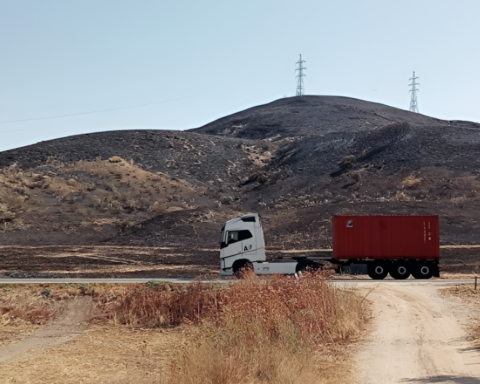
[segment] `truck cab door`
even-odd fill
[[[226,247],[224,249],[224,257],[228,257],[242,253],[253,252],[252,254],[256,254],[255,238],[250,230],[239,230],[235,231],[227,231]]]
[[[239,238],[239,232],[241,231],[228,231],[226,235],[226,245],[224,249],[223,258],[228,257],[236,255],[242,253],[242,242]]]
[[[239,236],[242,240],[242,252],[247,253],[250,255],[256,255],[256,245],[255,238],[250,230],[239,231]]]

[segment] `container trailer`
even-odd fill
[[[325,261],[344,267],[353,264],[366,264],[368,276],[374,279],[383,279],[389,274],[395,279],[406,279],[411,275],[417,279],[428,279],[434,276],[439,277],[439,216],[333,216],[333,257],[293,257],[291,262],[280,260],[267,260],[261,218],[260,214],[252,213],[227,221],[221,231],[220,252],[221,276],[239,276],[242,270],[250,269],[259,275],[277,274],[295,274],[309,269],[314,270],[322,267]]]

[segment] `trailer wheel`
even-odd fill
[[[398,261],[392,263],[389,271],[391,276],[395,279],[404,280],[402,279],[407,279],[410,275],[410,268],[407,262],[402,261]]]
[[[241,260],[235,262],[232,268],[234,274],[237,279],[241,279],[245,277],[245,275],[251,271],[253,272],[254,270],[253,264],[250,261],[246,260]]]
[[[416,262],[413,267],[412,274],[412,276],[416,279],[429,279],[433,276],[434,272],[434,266],[432,263],[428,263]]]
[[[387,276],[388,272],[388,269],[385,263],[381,262],[373,262],[367,264],[367,272],[369,276],[370,277],[375,280],[379,280],[383,279]]]
[[[296,273],[300,272],[309,271],[317,271],[321,266],[320,264],[312,260],[306,259],[302,259],[297,263],[296,268]]]

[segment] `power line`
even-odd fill
[[[408,85],[411,86],[411,90],[408,91],[411,92],[410,111],[412,112],[419,113],[417,102],[417,97],[416,92],[418,91],[419,93],[419,89],[416,88],[416,86],[421,84],[415,82],[415,80],[420,78],[415,76],[415,71],[413,71],[413,77],[409,79],[410,81],[411,79],[412,83]]]
[[[46,117],[42,117],[25,119],[5,121],[1,121],[0,124],[14,123],[21,122],[52,119],[74,116],[90,114],[98,113],[117,110],[137,108],[152,105],[168,102],[181,100],[193,97],[193,96],[186,97],[175,99],[165,100],[146,104],[131,106],[122,107],[107,109],[97,110],[93,111],[83,112],[71,114],[59,115]]]
[[[307,62],[303,59],[302,61],[302,56],[300,53],[300,57],[298,62],[296,62],[297,67],[295,70],[295,72],[299,71],[298,72],[296,76],[297,80],[296,96],[300,96],[304,95],[304,84],[303,77],[307,76],[302,72],[308,68],[303,67],[303,63]]]

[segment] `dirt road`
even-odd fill
[[[17,343],[0,348],[0,365],[19,358],[31,357],[63,344],[68,341],[72,340],[82,333],[87,326],[92,312],[93,306],[92,298],[88,296],[77,297],[71,301],[61,310],[59,310],[59,315],[57,319],[43,329],[37,332],[31,337],[25,339]]]
[[[375,287],[368,297],[373,303],[374,318],[371,332],[365,345],[360,348],[356,357],[359,382],[371,384],[400,383],[480,383],[480,350],[467,341],[467,333],[463,327],[471,314],[463,305],[439,296],[440,287],[431,285],[427,286],[419,286],[384,284],[372,284],[371,288]]]

